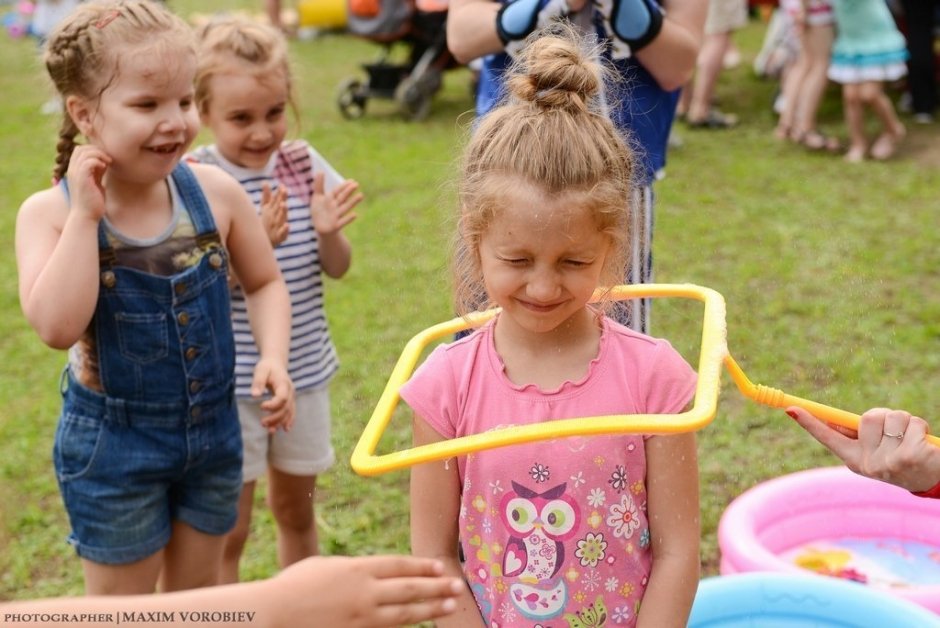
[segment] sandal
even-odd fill
[[[826,135],[814,129],[805,132],[793,140],[812,152],[824,152],[836,154],[842,151],[842,145],[838,138]]]
[[[711,110],[702,120],[694,120],[687,117],[687,124],[689,128],[698,129],[728,129],[737,125],[738,119],[736,115],[732,114],[726,114],[716,110]]]

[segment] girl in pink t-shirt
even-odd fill
[[[601,111],[602,68],[569,30],[561,27],[532,40],[507,82],[509,100],[480,121],[466,150],[459,191],[460,215],[454,262],[458,306],[463,313],[483,302],[503,308],[493,322],[462,340],[437,348],[400,392],[414,411],[414,440],[419,445],[511,425],[593,415],[682,412],[694,395],[695,373],[667,342],[627,330],[587,303],[597,287],[617,284],[628,258],[626,230],[633,179],[634,154]],[[439,557],[468,583],[457,613],[439,621],[439,626],[685,626],[699,579],[699,507],[695,441],[693,435],[618,435],[564,438],[478,452],[455,460],[414,466],[411,478],[411,541],[414,554]]]

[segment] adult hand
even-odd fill
[[[860,419],[858,433],[825,423],[801,408],[791,407],[786,411],[798,424],[845,462],[848,468],[861,475],[893,484],[914,492],[927,491],[940,482],[940,448],[934,446],[926,440],[929,427],[926,421],[905,411],[882,408],[874,408],[864,413]]]

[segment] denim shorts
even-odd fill
[[[203,406],[197,418],[189,418],[186,404],[134,402],[111,398],[84,387],[69,377],[54,444],[53,455],[56,475],[72,529],[69,540],[80,557],[101,564],[127,564],[148,557],[163,548],[170,541],[172,521],[178,520],[205,534],[223,535],[234,527],[242,479],[242,443],[235,404],[231,394],[209,407]]]

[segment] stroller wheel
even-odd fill
[[[402,114],[411,121],[419,121],[424,119],[429,115],[433,91],[426,81],[416,80],[409,75],[401,81],[395,91],[395,100],[399,104]]]
[[[362,117],[365,113],[367,100],[367,91],[364,87],[361,80],[354,77],[346,78],[339,86],[337,98],[337,104],[342,115],[348,119],[357,119]]]

